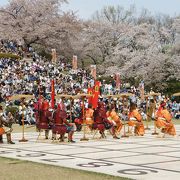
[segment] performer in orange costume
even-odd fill
[[[86,124],[91,126],[94,122],[93,118],[94,110],[93,111],[92,106],[93,105],[89,104],[87,109],[86,110],[85,114]]]
[[[172,122],[172,117],[171,115],[166,108],[166,103],[164,102],[162,102],[156,114],[156,120],[157,118],[156,124],[157,128],[160,128],[158,129],[162,128],[162,133],[168,134],[173,136],[176,135],[176,131],[173,123]]]
[[[128,124],[129,126],[133,126],[135,127],[134,131],[135,135],[139,136],[143,136],[145,132],[144,127],[142,120],[142,117],[136,108],[136,104],[132,103],[130,106],[130,111],[128,116],[129,120]]]
[[[123,125],[118,115],[115,110],[115,105],[111,105],[110,110],[109,108],[109,112],[108,110],[106,114],[109,121],[110,120],[114,125],[116,127],[115,130],[117,133],[120,133],[121,129],[122,129]]]

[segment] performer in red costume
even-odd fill
[[[104,138],[106,137],[104,133],[105,129],[108,129],[112,135],[114,137],[112,138],[119,139],[116,135],[115,132],[115,128],[113,124],[107,119],[105,104],[102,102],[98,102],[98,106],[96,110],[94,112],[94,122],[93,127],[94,129],[98,129],[100,134],[101,134],[101,137]]]
[[[52,119],[51,116],[52,118],[52,113],[49,109],[49,104],[48,100],[44,99],[46,98],[40,97],[39,101],[38,101],[36,106],[35,104],[35,110],[36,110],[35,114],[36,120],[36,126],[39,131],[41,130],[45,130],[45,138],[48,139],[50,126],[50,120]]]
[[[74,128],[73,124],[72,124],[67,121],[67,117],[66,108],[63,102],[62,101],[59,105],[58,103],[58,107],[55,107],[55,112],[53,114],[53,122],[54,120],[53,129],[52,127],[53,134],[60,134],[60,141],[63,142],[64,140],[64,136],[67,131],[68,135],[68,142],[74,143],[75,141],[73,140]]]

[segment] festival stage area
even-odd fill
[[[146,131],[146,135],[143,137],[138,137],[122,138],[118,140],[113,139],[110,135],[107,135],[107,139],[92,139],[91,140],[92,135],[86,135],[91,138],[86,142],[79,141],[83,133],[75,133],[74,139],[76,140],[76,143],[59,143],[55,142],[53,143],[49,140],[39,140],[37,143],[36,140],[38,133],[26,133],[24,137],[30,141],[24,143],[19,143],[18,140],[21,139],[21,133],[13,133],[13,139],[16,143],[15,145],[1,144],[0,147],[0,156],[4,157],[13,158],[35,162],[78,169],[96,172],[99,172],[116,176],[127,177],[134,179],[153,180],[157,179],[159,180],[180,179],[180,136],[174,137],[159,138],[156,136],[151,135],[153,129],[152,126],[150,131]],[[176,125],[177,133],[179,136],[180,132],[180,125]],[[100,135],[96,135],[97,138]],[[6,141],[5,137],[3,141]]]

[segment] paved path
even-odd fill
[[[25,136],[29,141],[25,143],[19,143],[18,140],[22,138],[20,133],[13,134],[13,139],[17,143],[14,145],[10,145],[6,144],[0,145],[0,156],[4,157],[15,158],[36,162],[79,169],[91,171],[104,173],[117,176],[127,177],[135,179],[151,180],[167,180],[171,179],[176,180],[180,180],[180,137],[175,137],[157,138],[157,136],[152,136],[151,131],[147,131],[145,137],[137,137],[123,138],[119,140],[112,139],[112,138],[109,134],[105,140],[90,140],[87,142],[82,142],[78,140],[82,137],[82,133],[76,133],[75,136],[76,143],[72,144],[66,143],[53,143],[49,140],[41,140],[36,143],[37,133],[26,133]],[[180,134],[180,126],[176,126],[177,130],[177,134]]]

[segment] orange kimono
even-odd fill
[[[5,130],[1,127],[0,128],[0,135],[1,135],[5,134]]]
[[[157,117],[156,125],[158,129],[162,128],[162,132],[166,134],[173,135],[173,136],[176,135],[176,131],[173,123],[172,122],[172,117],[170,113],[169,113],[167,109],[159,109],[156,115]]]
[[[142,136],[144,135],[145,131],[144,126],[142,121],[142,117],[138,111],[139,110],[132,110],[134,111],[130,112],[128,118],[129,116],[129,120],[128,124],[129,126],[133,126],[135,127],[134,131],[135,135]]]
[[[92,125],[94,123],[93,118],[94,110],[90,108],[89,107],[86,111],[85,115],[86,121],[87,126],[88,125]]]
[[[113,110],[110,112],[109,110],[106,114],[109,121],[110,120],[114,125],[115,127],[116,125],[116,132],[118,132],[118,134],[121,130],[123,126],[123,125],[117,113]]]

